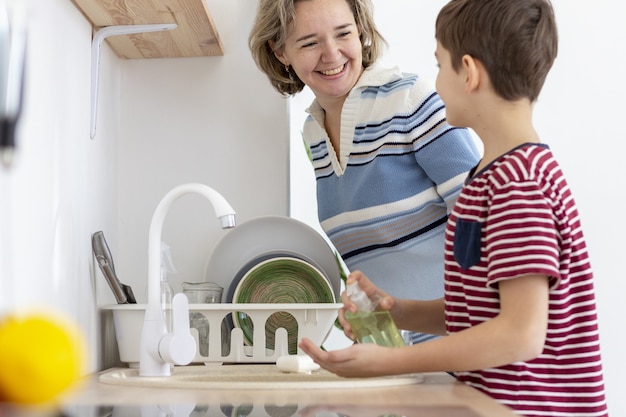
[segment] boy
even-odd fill
[[[469,176],[447,223],[445,246],[445,298],[426,302],[393,298],[376,288],[360,271],[351,273],[348,282],[356,281],[369,295],[377,292],[384,297],[380,307],[389,310],[400,328],[448,336],[422,344],[396,349],[363,344],[332,352],[323,352],[304,338],[299,347],[323,367],[342,376],[374,376],[418,372],[453,371],[458,379],[488,394],[523,416],[607,416],[592,273],[576,205],[561,170],[547,145],[541,144],[532,122],[532,109],[557,53],[557,31],[550,0],[452,0],[441,10],[436,23],[438,74],[436,87],[447,108],[447,121],[452,125],[474,128],[484,145],[484,157]],[[340,320],[348,337],[353,335],[342,311],[356,309],[344,294]]]

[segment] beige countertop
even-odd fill
[[[295,381],[289,389],[278,385],[264,389],[242,389],[226,383],[220,388],[170,388],[150,386],[144,384],[132,386],[119,384],[101,383],[101,375],[108,375],[118,369],[112,369],[89,377],[78,387],[62,399],[62,407],[66,410],[65,415],[71,417],[94,416],[93,408],[105,406],[114,411],[107,413],[114,416],[118,414],[129,415],[128,406],[146,406],[187,404],[196,407],[192,413],[182,413],[188,416],[224,416],[229,411],[246,404],[248,411],[238,415],[279,417],[298,416],[369,416],[376,417],[386,415],[431,417],[515,417],[514,413],[482,393],[457,381],[446,373],[428,373],[417,379],[415,383],[386,386],[368,386],[355,379],[353,388],[342,388],[302,387]],[[115,413],[115,407],[126,407],[124,413]],[[145,408],[141,413],[137,411],[134,415],[146,416]],[[77,411],[91,408],[91,412],[82,413]],[[349,378],[345,383],[350,386]]]

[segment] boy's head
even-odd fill
[[[495,92],[506,100],[515,100],[527,98],[532,102],[536,100],[557,54],[558,37],[553,9],[549,0],[451,0],[439,13],[436,23],[436,39],[450,54],[452,67],[458,72],[463,55],[469,55],[483,64],[487,71]]]

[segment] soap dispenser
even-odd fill
[[[357,306],[357,312],[353,313],[349,311],[345,311],[345,318],[351,326],[356,339],[360,343],[374,343],[381,346],[392,347],[401,347],[406,345],[392,318],[388,311],[375,311],[380,301],[380,297],[376,296],[369,298],[365,292],[359,287],[357,282],[353,282],[347,285],[346,291],[349,299]]]

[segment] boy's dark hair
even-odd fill
[[[553,9],[549,0],[451,0],[439,13],[436,23],[436,39],[450,53],[452,67],[458,71],[461,64],[462,57],[467,54],[480,61],[485,66],[496,93],[506,100],[515,100],[526,97],[532,102],[536,101],[556,56],[558,47],[558,37]]]

